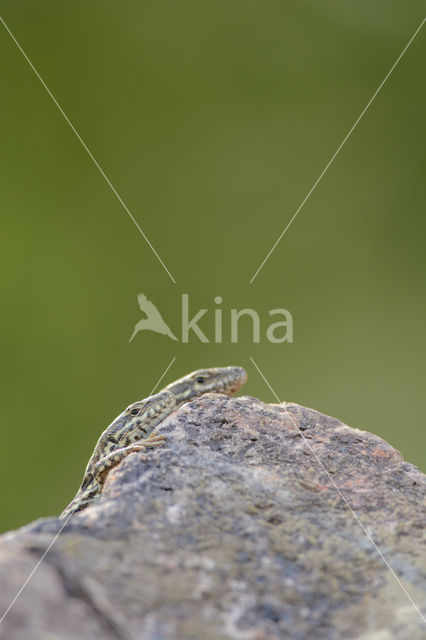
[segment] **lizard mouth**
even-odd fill
[[[230,367],[230,374],[227,385],[227,392],[230,396],[235,393],[246,383],[247,379],[247,372],[241,367]]]

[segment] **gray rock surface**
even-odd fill
[[[249,397],[236,398],[208,395],[181,408],[161,424],[157,431],[168,436],[167,446],[131,455],[109,474],[101,500],[69,521],[0,626],[0,637],[9,640],[139,639],[238,640],[287,639],[416,640],[426,638],[426,625],[404,592],[403,586],[426,617],[425,497],[426,477],[383,440],[367,432],[348,427],[337,420],[295,404],[269,405]],[[0,537],[0,609],[5,611],[63,524],[51,517]],[[321,468],[312,450],[316,453],[398,576],[399,584]]]

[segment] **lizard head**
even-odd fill
[[[173,394],[163,391],[157,394],[131,404],[116,418],[102,434],[97,443],[93,454],[88,464],[83,481],[82,488],[87,488],[88,483],[92,482],[91,471],[96,462],[116,449],[148,436],[157,425],[174,410],[176,402]]]
[[[201,369],[193,372],[187,375],[166,387],[166,390],[172,391],[176,397],[176,401],[178,405],[196,398],[206,393],[222,393],[230,396],[241,388],[247,379],[247,372],[241,367],[230,366],[228,367]]]
[[[163,420],[173,409],[175,405],[175,399],[169,392],[161,392],[142,400],[130,404],[120,417],[125,423],[125,427],[126,431],[130,431],[142,424],[149,426],[154,426]]]
[[[138,434],[142,437],[152,432],[153,428],[172,412],[175,407],[175,399],[172,394],[163,391],[154,395],[133,403],[126,408],[111,424],[103,434],[98,442],[97,448],[103,453],[108,450],[108,444],[111,450],[115,449],[117,445],[124,446],[123,438],[132,441],[138,438],[132,438],[132,434]]]

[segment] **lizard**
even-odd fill
[[[108,473],[132,452],[140,451],[146,448],[165,445],[166,436],[153,433],[154,428],[167,417],[184,404],[207,393],[221,393],[231,396],[247,381],[247,375],[244,369],[240,367],[228,366],[230,367],[202,369],[195,371],[173,382],[157,393],[130,405],[114,420],[100,436],[85,471],[81,485],[74,498],[60,515],[58,519],[63,519],[83,510],[92,502],[100,497]]]

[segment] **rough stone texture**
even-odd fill
[[[234,398],[208,395],[181,408],[160,425],[158,431],[168,435],[168,446],[129,456],[108,478],[103,496],[97,504],[74,516],[61,533],[0,627],[0,637],[8,640],[133,639],[161,640],[176,639],[234,640],[291,639],[415,640],[426,637],[426,625],[322,470],[307,443],[311,445],[421,611],[426,617],[425,499],[426,477],[388,444],[372,434],[349,427],[332,418],[294,404],[268,405],[250,397]],[[63,523],[51,517],[0,537],[0,606],[6,609]]]

